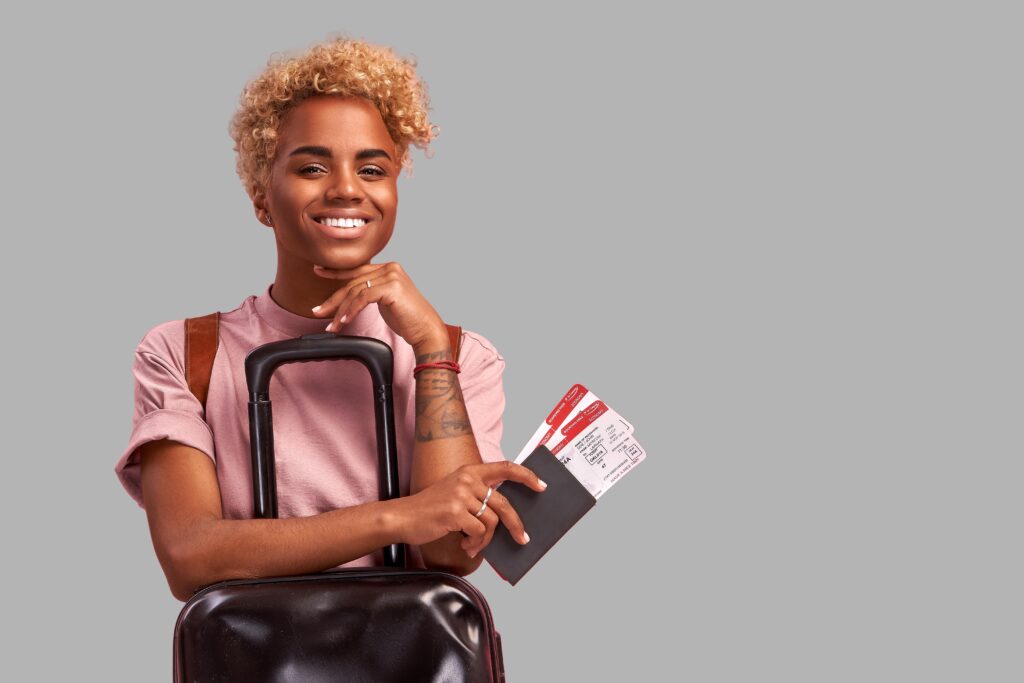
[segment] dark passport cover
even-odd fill
[[[506,497],[521,519],[530,538],[528,544],[522,545],[512,538],[507,528],[501,522],[497,525],[491,541],[482,551],[482,555],[503,578],[514,586],[580,518],[596,504],[596,500],[590,493],[547,447],[542,445],[537,447],[521,464],[536,473],[549,486],[542,492],[537,492],[518,482],[506,480],[496,489]]]

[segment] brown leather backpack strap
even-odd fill
[[[214,361],[219,343],[219,327],[220,311],[205,316],[185,319],[185,369],[186,379],[190,390],[200,402],[205,410]]]
[[[450,340],[450,346],[453,354],[453,358],[456,362],[458,361],[461,344],[462,334],[462,329],[460,326],[446,325]]]

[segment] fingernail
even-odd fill
[[[340,318],[340,322],[343,323],[347,321],[347,313]]]
[[[330,322],[325,329],[325,331],[329,332],[332,331],[333,324],[334,324],[332,320],[331,324]]]
[[[547,488],[547,484],[543,480],[539,480],[540,485],[541,483],[542,488],[546,489]]]
[[[478,552],[474,551],[473,552],[469,552],[468,555],[470,558],[474,558]]]
[[[322,306],[323,305],[319,305],[311,309],[314,313],[318,311],[319,311]]]
[[[528,534],[524,531],[523,536],[525,540],[525,543],[528,543],[530,540],[530,538]]]

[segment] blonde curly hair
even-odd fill
[[[272,53],[265,71],[247,84],[240,97],[240,105],[230,122],[229,131],[235,143],[237,173],[251,199],[269,182],[270,171],[276,150],[278,128],[285,113],[304,99],[321,94],[334,94],[365,97],[376,106],[396,147],[401,166],[411,174],[412,168],[409,145],[417,146],[429,155],[429,144],[441,129],[428,120],[429,98],[426,85],[415,73],[416,59],[404,59],[389,48],[342,36],[336,36],[297,55]]]

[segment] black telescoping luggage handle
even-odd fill
[[[274,518],[278,516],[272,419],[269,385],[272,374],[281,364],[324,360],[358,360],[368,369],[373,384],[379,467],[379,498],[387,501],[400,495],[398,473],[392,388],[393,374],[393,351],[389,345],[375,338],[327,333],[320,333],[264,344],[250,351],[245,358],[245,371],[249,394],[249,414],[254,496],[254,517],[259,518]],[[395,543],[383,548],[385,566],[405,567],[404,545]]]

